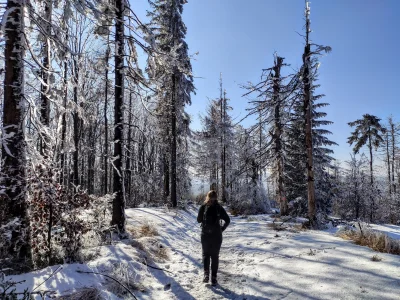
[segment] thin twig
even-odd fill
[[[144,261],[145,262],[140,262],[145,265],[146,265],[146,266],[154,269],[159,270],[173,274],[173,272],[160,268],[153,266],[152,266],[148,264]]]
[[[55,273],[62,269],[62,266],[59,266],[49,277],[33,289],[32,292],[34,291],[48,280],[53,276],[55,275]]]

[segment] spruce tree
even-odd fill
[[[186,151],[186,138],[188,118],[184,111],[184,106],[191,103],[191,94],[194,90],[192,71],[190,59],[188,53],[188,46],[185,41],[186,27],[182,19],[183,5],[187,2],[184,0],[157,0],[149,2],[153,10],[147,13],[151,20],[148,27],[153,34],[149,39],[152,39],[158,55],[154,56],[149,59],[148,69],[149,77],[154,80],[157,89],[158,107],[158,111],[160,122],[161,133],[165,138],[160,139],[165,143],[163,156],[164,164],[164,173],[165,191],[166,195],[170,194],[170,200],[173,207],[177,207],[177,199],[184,195],[177,195],[177,169],[182,168],[179,164],[183,164],[187,161],[184,159],[179,159],[178,153],[184,153]],[[187,179],[180,178],[180,182],[187,182]],[[169,168],[169,172],[167,175],[167,168]]]

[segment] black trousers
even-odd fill
[[[204,269],[204,272],[208,274],[210,269],[210,259],[211,261],[211,272],[213,277],[216,277],[218,271],[219,261],[219,254],[222,242],[222,233],[211,234],[201,233],[202,253]]]

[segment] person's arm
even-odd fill
[[[204,205],[201,205],[201,206],[198,213],[197,221],[198,223],[202,223],[203,219],[204,211],[205,208]]]
[[[222,229],[223,232],[229,225],[230,223],[230,218],[224,208],[221,205],[221,219],[225,220],[224,221],[224,224],[221,229]]]

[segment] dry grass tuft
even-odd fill
[[[378,262],[382,261],[382,258],[380,256],[376,255],[374,255],[373,257],[372,255],[371,261]]]
[[[79,290],[71,294],[59,297],[58,299],[63,300],[78,300],[82,299],[89,300],[104,300],[105,298],[101,295],[101,291],[96,288],[92,287],[88,287],[80,289]]]
[[[268,223],[267,226],[268,227],[276,231],[283,231],[287,229],[288,228],[282,225],[280,224],[282,223],[277,224],[279,223]]]
[[[347,240],[351,240],[358,245],[366,246],[378,252],[400,255],[400,241],[392,239],[387,235],[381,232],[369,229],[362,225],[358,224],[358,228],[346,227],[342,230],[338,231],[337,235],[342,238]]]
[[[138,227],[132,226],[127,226],[126,231],[134,238],[148,237],[159,236],[159,234],[155,226],[149,223],[144,223],[144,224]]]
[[[230,208],[229,213],[230,211],[231,215],[235,217],[240,215],[241,214],[239,210],[239,209]]]
[[[140,277],[132,266],[128,264],[122,263],[117,265],[113,271],[110,275],[119,282],[118,283],[112,280],[108,280],[107,289],[114,294],[124,299],[130,299],[130,293],[125,289],[127,288],[130,292],[137,291],[145,292],[145,288],[140,281]]]
[[[131,240],[131,245],[136,248],[144,252],[146,258],[151,260],[162,261],[169,260],[169,251],[167,247],[158,241],[158,239],[153,237],[145,237],[134,240]]]
[[[143,224],[139,229],[139,232],[141,237],[149,237],[158,236],[159,234],[156,228],[152,225],[148,223],[145,223],[147,224]]]
[[[169,258],[169,252],[167,248],[161,244],[159,244],[158,250],[154,251],[155,256],[160,259],[164,260],[168,260]]]

